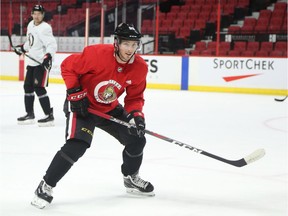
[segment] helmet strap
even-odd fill
[[[119,49],[117,52],[116,50],[116,54],[120,59],[120,60],[126,63],[128,63],[130,60],[131,59],[127,60],[127,61],[122,58],[120,52],[119,54]]]
[[[114,40],[114,49],[115,57],[117,55],[120,59],[121,61],[126,62],[126,61],[121,58],[119,51],[119,40],[120,39],[116,38]]]

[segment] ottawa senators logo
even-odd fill
[[[114,86],[107,86],[104,91],[103,93],[99,93],[99,98],[104,101],[114,101],[116,98],[116,94],[114,90]]]
[[[121,89],[121,85],[115,81],[114,80],[110,80],[108,81],[104,81],[100,83],[95,87],[94,92],[94,96],[97,102],[108,104],[113,102],[113,101],[117,100],[117,95],[115,90],[119,90]]]
[[[34,44],[34,37],[30,32],[28,35],[29,47],[32,47]]]

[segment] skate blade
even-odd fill
[[[135,195],[142,196],[152,197],[156,195],[155,194],[152,190],[152,192],[142,192],[137,189],[133,188],[126,188],[126,192],[129,194]]]
[[[40,198],[39,198],[36,194],[31,202],[31,205],[36,207],[40,209],[42,209],[46,207],[46,206],[50,203]]]
[[[38,126],[41,127],[51,127],[55,126],[54,121],[48,121],[50,122],[40,123],[38,121]]]
[[[18,121],[17,120],[18,124],[19,125],[31,125],[35,123],[34,119],[30,119],[32,120]]]

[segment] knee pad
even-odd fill
[[[25,85],[24,83],[24,92],[27,93],[33,93],[34,91],[34,87],[29,85]]]
[[[35,87],[35,91],[38,97],[45,95],[47,92],[45,88],[43,87]]]
[[[129,153],[132,157],[134,154],[134,156],[142,154],[143,152],[144,146],[145,148],[146,141],[145,137],[141,138],[138,138],[137,141],[134,142],[129,144],[125,145],[125,152],[126,150],[129,156]]]
[[[73,139],[69,140],[68,140],[65,145],[61,148],[62,156],[63,157],[71,163],[73,164],[75,162],[81,157],[83,156],[86,151],[86,149],[90,147],[87,143],[79,140]]]

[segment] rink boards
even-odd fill
[[[223,57],[200,57],[161,55],[142,55],[143,59],[148,63],[147,88],[181,90],[222,92],[245,93],[279,95],[288,95],[288,71],[287,58],[253,58],[235,57],[231,58]],[[0,78],[3,80],[23,80],[26,66],[25,62],[25,58],[20,58],[12,52],[0,52],[1,62],[1,73]],[[60,66],[62,61],[71,54],[65,53],[57,53],[51,70],[49,79],[51,83],[63,83],[60,73]]]

